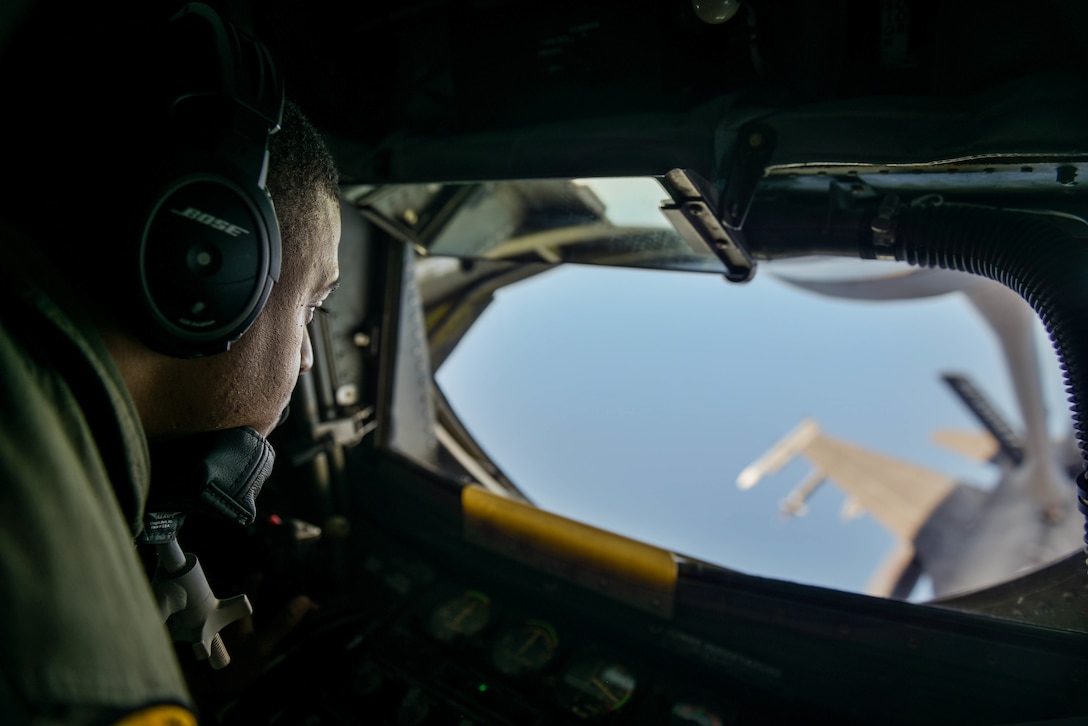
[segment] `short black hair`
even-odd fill
[[[291,254],[296,240],[309,241],[310,228],[306,222],[315,218],[326,198],[337,199],[339,194],[339,175],[334,161],[321,135],[295,103],[288,100],[285,104],[281,129],[271,137],[269,145],[269,160],[267,187],[275,206],[285,253]]]

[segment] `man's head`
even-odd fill
[[[130,334],[115,332],[107,338],[129,384],[150,437],[181,435],[247,425],[267,435],[280,418],[299,375],[312,367],[313,353],[306,326],[339,281],[337,254],[340,232],[337,171],[321,137],[296,106],[290,102],[286,104],[281,131],[271,138],[267,184],[279,219],[282,242],[282,270],[264,308],[250,328],[227,352],[196,359],[179,359],[161,355],[136,342]]]
[[[36,13],[4,51],[0,86],[13,112],[0,115],[4,136],[39,151],[38,156],[14,155],[9,173],[21,183],[0,198],[0,214],[21,227],[58,269],[65,285],[82,295],[96,312],[104,338],[131,391],[150,437],[174,436],[246,425],[266,434],[276,424],[299,375],[313,363],[306,325],[338,278],[339,207],[336,170],[320,135],[292,103],[286,105],[280,131],[270,138],[267,182],[282,235],[281,273],[257,319],[227,352],[187,360],[156,353],[139,331],[137,279],[130,261],[137,246],[123,219],[141,219],[155,179],[168,170],[179,143],[177,126],[165,118],[163,103],[171,74],[151,69],[175,65],[157,38],[168,18],[155,3],[142,11],[77,4],[71,13]],[[57,120],[70,122],[58,132]]]

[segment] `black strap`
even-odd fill
[[[274,450],[267,440],[252,428],[240,427],[156,443],[151,446],[152,481],[145,519],[145,541],[152,543],[157,530],[161,536],[169,536],[167,519],[195,512],[210,514],[228,519],[242,526],[248,526],[256,519],[256,499],[263,484],[272,471],[275,457]],[[180,519],[172,526],[175,533]]]

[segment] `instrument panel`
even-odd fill
[[[747,726],[798,722],[937,724],[1028,722],[1082,713],[1082,701],[1068,684],[1088,682],[1084,635],[762,579],[685,562],[673,612],[665,615],[622,598],[591,587],[565,567],[529,566],[502,549],[470,540],[454,505],[432,486],[422,507],[409,486],[377,490],[397,494],[392,504],[379,498],[363,502],[373,515],[347,536],[310,543],[269,570],[291,586],[284,596],[304,591],[321,605],[280,648],[263,676],[233,701],[201,705],[202,716],[210,725],[245,726],[255,723],[294,726],[373,724],[383,725],[724,724]],[[255,602],[255,618],[275,610]]]
[[[638,639],[668,637],[668,622],[642,614],[634,614],[636,627],[609,612],[587,612],[582,597],[555,585],[549,593],[519,591],[502,578],[476,577],[400,553],[365,555],[353,595],[324,605],[320,615],[250,693],[230,704],[220,715],[222,724],[268,723],[298,726],[368,724],[424,725],[429,724],[659,724],[715,726],[766,722],[770,701],[753,700],[751,688],[696,671],[679,659],[648,655]]]

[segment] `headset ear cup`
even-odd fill
[[[137,269],[140,331],[145,342],[158,351],[177,357],[194,357],[224,352],[246,331],[261,312],[279,275],[281,255],[279,227],[271,199],[265,187],[269,138],[280,126],[284,105],[282,81],[266,49],[222,21],[211,7],[193,2],[176,15],[168,28],[165,59],[169,81],[167,130],[175,154],[139,223]]]
[[[252,324],[264,305],[279,274],[281,251],[279,232],[272,204],[266,193],[254,185],[248,190],[225,176],[204,172],[182,175],[164,187],[153,204],[141,234],[139,254],[139,277],[148,341],[161,352],[180,357],[208,355],[227,350]]]

